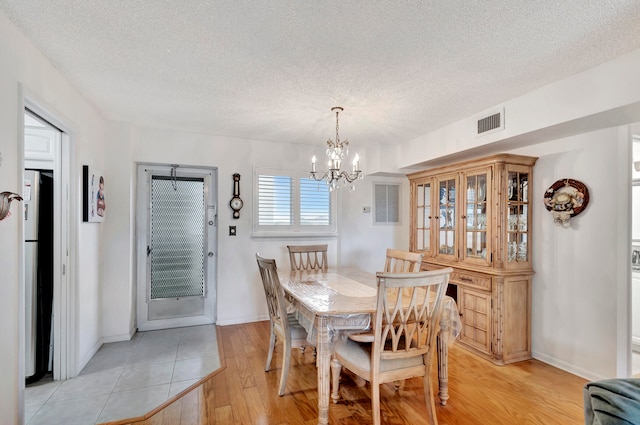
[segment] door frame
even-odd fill
[[[137,162],[136,167],[136,255],[135,259],[136,263],[136,326],[139,331],[145,331],[185,326],[212,324],[216,322],[217,276],[217,191],[218,182],[216,167],[208,167],[184,165],[176,165],[177,173],[201,174],[208,182],[205,183],[206,219],[214,224],[207,225],[207,251],[213,253],[213,257],[207,262],[204,310],[204,315],[199,316],[148,321],[147,288],[147,264],[148,222],[149,186],[147,170],[168,175],[175,164],[147,163]]]
[[[76,194],[69,190],[70,181],[75,181],[76,173],[71,165],[75,159],[73,130],[69,120],[65,118],[53,108],[23,85],[19,83],[19,112],[18,124],[20,129],[18,143],[20,178],[23,186],[25,177],[24,173],[25,159],[24,155],[25,143],[24,132],[25,128],[24,115],[27,109],[42,118],[61,131],[61,140],[55,150],[54,163],[54,280],[53,297],[53,364],[54,380],[64,380],[77,375],[77,356],[73,349],[77,339],[75,294],[76,290],[78,232],[77,225],[72,227],[71,223],[77,223],[77,203]],[[22,284],[19,293],[19,372],[22,379],[21,389],[24,385],[25,327],[24,329],[25,299],[24,287]],[[25,245],[24,238],[20,238],[19,281],[24,283]],[[24,235],[24,225],[20,222],[20,233]]]

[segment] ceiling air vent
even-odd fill
[[[488,116],[481,118],[477,120],[477,135],[481,135],[486,133],[500,130],[504,129],[504,109]]]

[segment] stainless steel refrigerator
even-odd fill
[[[25,170],[24,207],[25,264],[25,375],[27,383],[35,382],[51,370],[51,355],[52,349],[51,338],[53,287],[53,176],[51,171],[39,170]]]

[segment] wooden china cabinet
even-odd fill
[[[422,270],[431,270],[444,267],[454,267],[447,293],[456,299],[463,324],[459,344],[477,354],[497,364],[502,365],[531,358],[531,278],[533,273],[531,259],[531,203],[533,199],[531,190],[532,170],[537,158],[510,154],[500,154],[410,174],[411,208],[410,246],[412,251],[424,253]]]

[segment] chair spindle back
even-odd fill
[[[393,249],[387,249],[386,254],[386,259],[384,272],[393,273],[397,273],[420,272],[421,263],[423,258],[423,253],[418,253]]]
[[[306,245],[302,246],[298,245],[287,245],[291,266],[291,270],[319,270],[326,271],[328,267],[327,254],[328,248],[328,244],[321,244],[319,245]]]

